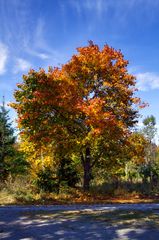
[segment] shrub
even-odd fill
[[[75,187],[75,186],[79,181],[79,179],[77,171],[75,167],[70,159],[63,158],[60,163],[60,164],[57,175],[59,179],[59,183],[62,185],[68,185],[70,187]]]
[[[38,189],[43,191],[46,192],[54,192],[52,191],[58,192],[59,190],[59,182],[57,177],[54,177],[54,173],[53,172],[50,168],[47,167],[39,171],[38,175],[37,173],[37,178],[35,182],[36,186],[37,184]]]

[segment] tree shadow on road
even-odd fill
[[[119,211],[115,210],[111,212],[76,212],[64,212],[56,211],[58,212],[38,211],[24,211],[11,212],[3,212],[0,216],[0,239],[9,239],[13,240],[24,239],[30,240],[43,239],[69,240],[92,239],[108,239],[112,240],[119,239],[129,239],[133,240],[138,239],[142,240],[149,239],[158,239],[159,235],[158,225],[152,222],[150,217],[150,222],[144,222],[144,217],[146,220],[146,215],[142,212],[138,213],[134,212],[134,216],[132,211]],[[152,213],[149,212],[148,214],[152,216]],[[136,219],[136,222],[131,221],[134,220]]]

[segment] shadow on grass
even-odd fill
[[[61,212],[57,211],[51,212],[39,210],[35,211],[23,210],[25,211],[12,211],[11,208],[9,212],[1,211],[0,218],[0,239],[9,239],[13,240],[24,239],[28,239],[32,240],[37,239],[44,239],[67,240],[71,239],[75,240],[86,239],[108,239],[112,240],[119,239],[133,239],[131,240],[138,239],[142,240],[149,239],[158,239],[159,233],[158,227],[159,217],[158,215],[150,211],[145,213],[142,211],[122,210],[118,210],[103,212],[65,212]]]

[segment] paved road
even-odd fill
[[[150,225],[151,226],[146,226],[140,225],[136,226],[128,224],[129,225],[121,225],[117,223],[112,225],[109,221],[100,221],[97,219],[92,217],[90,213],[95,211],[99,212],[110,211],[117,211],[119,210],[124,211],[129,210],[148,211],[152,211],[158,214],[159,212],[159,204],[119,204],[105,205],[81,205],[59,206],[0,206],[0,239],[21,240],[43,240],[47,239],[64,240],[76,240],[85,239],[89,240],[104,239],[116,240],[120,239],[125,240],[129,239],[134,240],[136,239],[141,240],[159,240],[159,229]]]

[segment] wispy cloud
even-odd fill
[[[44,61],[46,61],[52,57],[51,46],[49,49],[47,42],[46,33],[45,31],[46,23],[42,16],[34,17],[32,15],[31,1],[14,0],[9,2],[7,1],[0,1],[0,18],[1,26],[0,39],[3,37],[4,41],[9,48],[11,56],[15,56],[20,57],[21,53],[33,56],[38,58]],[[3,59],[1,58],[2,50],[0,56],[1,57],[0,62],[0,71],[3,66],[1,63]],[[38,7],[40,6],[40,2],[37,6]],[[1,36],[2,31],[4,36]]]
[[[110,4],[110,1],[101,0],[97,0],[93,1],[91,0],[88,0],[84,1],[84,8],[88,10],[92,11],[99,17],[97,18],[101,18],[102,14],[106,11],[107,11],[108,8]]]
[[[145,24],[151,24],[156,18],[156,14],[154,14],[156,10],[159,6],[159,1],[157,0],[151,1],[153,0],[130,0],[132,1],[124,0],[119,1],[107,0],[83,0],[85,1],[77,0],[69,0],[70,5],[73,7],[79,17],[82,17],[83,12],[87,12],[88,16],[90,14],[94,16],[88,19],[92,23],[95,19],[96,21],[100,20],[101,22],[107,15],[108,19],[108,23],[115,23],[121,26],[125,26],[128,25],[128,19],[133,18],[134,21],[138,24],[140,24],[139,20],[140,20],[143,14],[145,18]],[[146,21],[147,18],[148,21]]]
[[[43,19],[41,18],[40,17],[37,21],[35,29],[33,36],[32,42],[30,41],[26,41],[24,45],[25,45],[24,47],[26,52],[31,55],[39,58],[43,60],[49,59],[50,55],[48,52],[46,45],[47,45],[44,36],[44,31],[45,23]]]
[[[77,0],[78,1],[70,0],[69,2],[71,6],[75,9],[79,17],[80,15],[81,17],[82,11],[82,10],[80,2]]]
[[[69,2],[72,7],[74,8],[80,18],[82,16],[82,12],[85,11],[91,12],[99,18],[101,18],[103,12],[105,12],[110,4],[110,1],[108,0],[109,1],[101,0],[88,0],[82,1],[78,0],[74,1],[75,0],[70,0]]]
[[[51,47],[49,45],[45,36],[46,36],[45,27],[46,27],[46,23],[44,19],[42,18],[38,18],[36,22],[36,27],[35,25],[34,33],[32,37],[32,41],[26,41],[24,48],[25,52],[44,61],[48,62],[48,60],[50,64],[54,63],[56,64],[60,62],[62,62],[63,58],[62,54],[57,51]]]
[[[159,74],[151,72],[146,72],[144,73],[140,73],[136,74],[137,82],[137,88],[142,91],[146,91],[155,89],[159,89]]]
[[[0,1],[0,15],[1,29],[0,35],[3,40],[4,38],[4,42],[6,42],[9,47],[9,48],[14,54],[18,52],[23,50],[23,48],[24,42],[29,41],[31,37],[30,38],[30,33],[33,32],[33,28],[34,24],[30,24],[30,17],[31,13],[30,9],[31,9],[30,1],[11,0],[13,1]],[[2,32],[3,34],[2,36],[1,34]]]
[[[17,60],[16,58],[16,63],[13,69],[13,73],[16,74],[20,72],[29,70],[31,67],[32,66],[30,62],[24,59],[20,58],[18,58]]]
[[[4,74],[6,70],[6,65],[8,57],[9,52],[7,46],[1,43],[0,44],[0,75]]]
[[[43,59],[41,60],[46,60],[50,58],[50,55],[49,54],[42,51],[41,51],[31,48],[29,46],[25,49],[27,53],[38,58]]]

